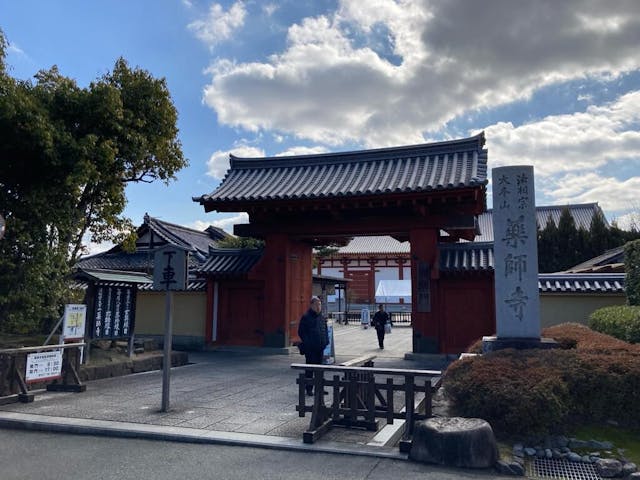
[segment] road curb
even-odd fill
[[[323,442],[312,444],[305,444],[300,440],[284,437],[233,432],[213,431],[182,427],[163,426],[98,420],[58,417],[10,412],[0,412],[0,428],[114,437],[145,439],[149,440],[221,445],[325,453],[407,460],[407,455],[400,453],[397,449],[350,444],[339,442]]]

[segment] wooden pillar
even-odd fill
[[[367,293],[369,303],[376,304],[375,297],[375,291],[376,287],[375,276],[377,262],[375,258],[371,258],[367,261],[370,265],[370,276],[368,284],[368,295]]]
[[[412,229],[409,233],[411,253],[412,308],[413,340],[413,353],[440,353],[441,345],[440,338],[443,333],[441,330],[437,289],[439,274],[437,241],[439,233],[434,229]]]
[[[213,343],[213,320],[214,316],[213,311],[214,299],[213,297],[214,293],[214,289],[213,287],[215,282],[212,278],[208,278],[206,286],[207,298],[206,302],[205,325],[205,344],[209,345]]]
[[[295,241],[284,234],[269,234],[265,240],[265,251],[260,263],[251,275],[252,279],[259,279],[264,281],[264,347],[288,347],[297,336],[297,326],[300,318],[309,306],[309,301],[312,294],[312,250],[310,245]]]

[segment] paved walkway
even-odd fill
[[[0,405],[0,426],[204,442],[319,450],[368,455],[403,458],[396,448],[375,446],[375,432],[335,428],[313,445],[302,444],[302,433],[307,427],[311,417],[300,418],[295,409],[299,397],[295,380],[298,373],[290,368],[290,364],[305,362],[300,355],[263,355],[218,351],[203,353],[190,353],[191,365],[171,369],[171,411],[161,413],[162,372],[157,371],[88,382],[86,393],[38,393],[33,403]],[[375,330],[351,326],[336,325],[334,334],[337,362],[365,354],[377,354],[376,366],[384,367],[433,369],[438,366],[415,360],[404,360],[404,354],[411,350],[411,328],[398,327],[385,339],[385,350],[378,350]]]

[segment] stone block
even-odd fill
[[[612,478],[620,476],[622,472],[622,464],[618,460],[612,459],[599,459],[595,464],[597,473],[604,478]]]
[[[433,418],[416,423],[409,458],[415,461],[467,468],[486,468],[494,466],[498,458],[498,452],[494,434],[489,423],[482,419],[472,418],[452,417],[448,418]]]

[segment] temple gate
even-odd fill
[[[459,291],[449,285],[445,290],[440,287],[439,243],[473,239],[477,232],[477,216],[486,210],[487,156],[484,133],[471,138],[419,145],[350,152],[265,158],[239,158],[231,155],[230,168],[222,182],[213,193],[194,198],[209,212],[248,212],[249,224],[235,225],[234,234],[265,239],[265,249],[261,259],[247,272],[252,291],[243,301],[259,303],[263,315],[245,320],[250,345],[285,347],[297,338],[297,322],[306,309],[311,295],[312,247],[333,244],[346,244],[353,236],[372,235],[389,235],[400,241],[410,241],[412,291],[413,349],[415,353],[446,352],[445,330],[455,325],[456,319],[446,314],[447,291],[456,292],[455,301],[459,301]],[[490,295],[485,304],[473,306],[493,313],[493,300]],[[220,315],[233,315],[233,304],[224,311]],[[236,293],[234,302],[242,302],[244,297]],[[496,320],[485,315],[484,324]],[[482,296],[474,295],[475,303],[481,302]],[[221,298],[221,303],[228,305],[229,299]],[[484,331],[493,326],[483,325]]]

